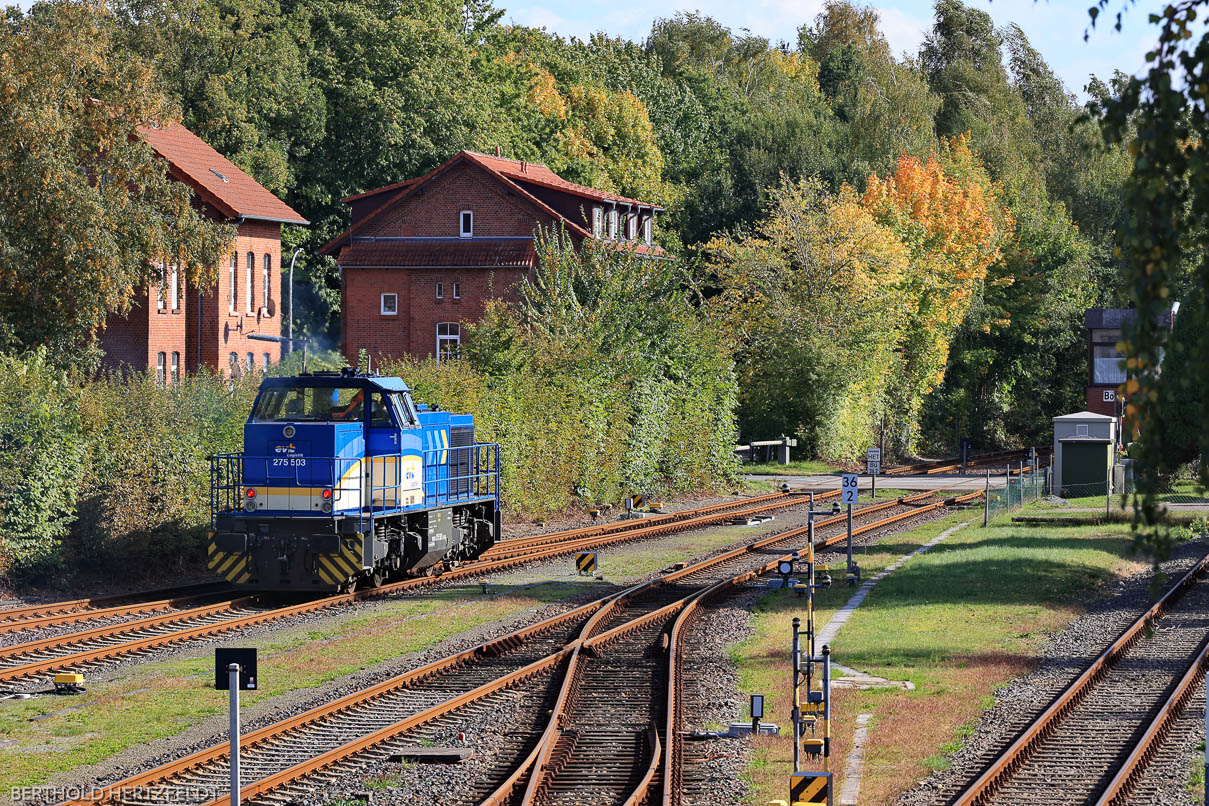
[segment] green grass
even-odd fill
[[[1130,553],[1132,542],[1126,525],[1087,527],[1015,527],[1005,517],[982,529],[973,510],[882,540],[867,556],[857,556],[867,577],[953,523],[967,519],[976,521],[881,581],[834,642],[835,659],[843,665],[888,678],[913,682],[915,688],[836,692],[832,769],[842,769],[856,714],[873,713],[861,800],[871,803],[890,802],[917,779],[948,764],[948,757],[962,746],[999,685],[1032,669],[1050,631],[1061,629],[1116,576],[1143,567]],[[756,609],[755,638],[737,648],[743,692],[765,693],[769,718],[787,725],[791,690],[788,663],[790,619],[804,610],[801,602],[776,590],[763,596]],[[756,788],[755,803],[782,796],[792,751],[786,731],[781,737],[762,737],[755,742],[761,768],[747,771]],[[817,621],[820,627],[852,590],[846,587],[821,593]]]
[[[1188,778],[1185,786],[1185,790],[1191,798],[1194,804],[1205,804],[1205,745],[1203,741],[1198,749],[1199,753],[1191,760]]]
[[[760,463],[742,464],[741,472],[747,474],[764,474],[781,475],[828,474],[840,472],[842,468],[817,460],[796,460],[787,465],[776,463]]]
[[[277,696],[316,687],[380,663],[432,647],[455,635],[558,600],[599,595],[665,567],[721,547],[751,539],[759,531],[727,526],[668,536],[658,540],[599,548],[601,580],[573,575],[573,558],[565,558],[566,576],[522,568],[492,577],[491,596],[482,596],[476,584],[453,587],[385,603],[371,608],[350,608],[319,621],[283,630],[245,641],[259,649],[260,690],[242,695],[244,709],[268,706]],[[43,784],[57,774],[104,760],[133,746],[176,735],[205,719],[226,713],[226,694],[213,690],[213,655],[207,650],[202,657],[168,659],[128,665],[111,680],[90,681],[87,693],[72,698],[48,697],[5,702],[0,710],[0,739],[16,742],[0,751],[0,787]]]

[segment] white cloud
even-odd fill
[[[931,21],[912,16],[896,8],[878,8],[881,18],[881,29],[893,52],[897,55],[907,54],[913,57],[917,54],[925,34],[931,27]]]

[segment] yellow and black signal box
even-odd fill
[[[790,782],[790,796],[789,801],[792,806],[797,806],[801,804],[832,804],[832,780],[830,772],[813,771],[792,774]]]
[[[576,554],[576,566],[577,570],[580,575],[591,575],[595,573],[597,569],[597,552],[586,552]]]

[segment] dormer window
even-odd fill
[[[627,240],[634,241],[637,237],[637,228],[638,216],[635,214],[629,214],[626,219],[627,223],[626,228],[626,236]]]
[[[594,237],[599,238],[601,237],[603,229],[603,208],[599,206],[595,206],[592,210],[592,233]]]
[[[614,209],[609,211],[608,226],[608,238],[613,239],[617,238],[618,228],[618,211]]]
[[[460,237],[469,238],[473,236],[473,212],[469,210],[463,210],[460,214]]]
[[[647,245],[651,245],[653,240],[652,230],[653,232],[653,216],[647,216],[643,222],[643,240]]]

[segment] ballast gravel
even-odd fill
[[[1061,632],[1052,635],[1037,669],[1028,675],[1014,679],[995,692],[995,704],[982,716],[974,732],[950,758],[951,768],[931,774],[898,799],[897,806],[938,806],[945,803],[963,786],[970,784],[1005,747],[1130,624],[1154,603],[1151,588],[1153,574],[1149,570],[1118,580],[1107,596],[1095,602]],[[1171,559],[1160,566],[1169,585],[1193,566],[1206,551],[1206,545],[1201,539],[1178,545]],[[1182,782],[1187,780],[1188,768],[1179,771],[1179,760],[1187,755],[1176,753],[1168,773],[1175,776],[1170,786],[1163,787],[1161,799],[1129,801],[1167,806],[1194,802],[1182,790]]]

